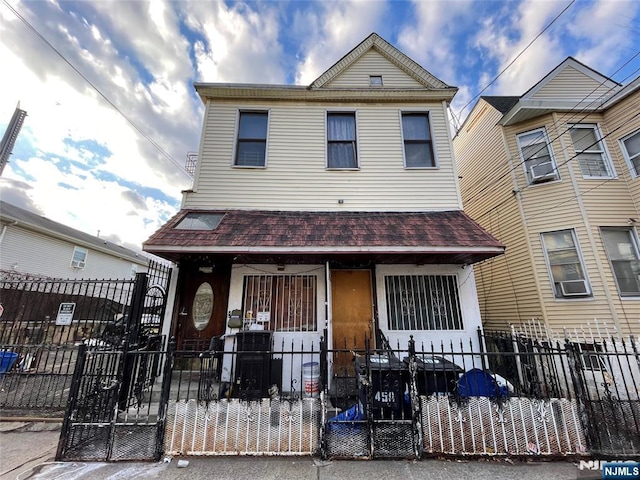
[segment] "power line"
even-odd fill
[[[590,95],[597,91],[610,77],[602,81],[592,90],[576,103],[576,106],[564,113],[556,123],[559,123],[565,119],[568,114],[573,113],[565,122],[566,124],[577,115],[586,112],[583,116],[574,123],[579,123],[590,115],[592,112],[586,110],[597,102],[603,103],[610,98],[610,93],[617,87],[611,87],[605,92],[578,111],[577,107],[584,101],[588,99]],[[556,135],[547,142],[536,151],[523,160],[516,164],[498,178],[493,179],[490,183],[483,187],[464,202],[466,206],[504,178],[528,160],[542,151],[566,133],[571,130],[571,127],[567,127],[559,133],[556,129]],[[637,57],[640,55],[640,51],[637,51],[634,55],[619,67],[612,75],[613,76],[621,70]],[[640,69],[635,70],[621,81],[624,81]],[[493,176],[489,174],[480,180],[481,182]],[[567,147],[563,147],[560,152],[565,151]]]
[[[116,111],[139,133],[167,159],[177,166],[180,172],[191,178],[192,178],[185,170],[183,166],[179,163],[148,134],[117,106],[90,80],[75,66],[53,45],[34,27],[18,12],[5,0],[2,0],[6,7],[19,19],[26,25],[28,29],[44,42],[50,48],[66,63]]]
[[[475,95],[460,109],[459,116],[461,116],[463,112],[470,104],[499,79],[502,74],[506,72],[524,53],[529,47],[553,25],[575,2],[575,0],[571,0],[569,4],[541,31],[524,47],[508,65],[501,70],[497,76],[493,78],[490,82]]]

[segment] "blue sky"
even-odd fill
[[[193,82],[245,82],[307,85],[372,32],[376,32],[443,81],[460,89],[451,106],[457,120],[463,121],[478,94],[521,95],[569,55],[624,84],[640,75],[640,2],[630,0],[414,1],[386,0],[218,2],[206,1],[27,1],[5,0],[0,4],[0,57],[3,74],[0,78],[0,128],[3,132],[17,103],[29,113],[0,183],[2,199],[70,226],[135,248],[180,208],[181,190],[190,188],[192,182],[182,169],[187,153],[198,150],[203,108],[192,86]]]

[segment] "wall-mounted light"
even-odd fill
[[[284,271],[285,269],[285,265],[283,264],[278,264],[277,267],[277,271]]]

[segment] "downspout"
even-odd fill
[[[19,221],[15,220],[9,224],[7,224],[3,225],[2,229],[0,232],[0,244],[1,244],[6,231],[9,225],[14,226],[18,224],[18,222]]]
[[[325,328],[327,337],[325,340],[329,351],[333,348],[331,327],[332,325],[332,304],[331,289],[330,266],[328,259],[325,263]],[[332,374],[331,370],[332,362],[328,362],[329,369],[328,376],[328,388],[330,388]]]

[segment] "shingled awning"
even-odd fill
[[[281,259],[292,255],[316,259],[343,256],[375,256],[378,263],[445,263],[470,264],[504,253],[504,246],[462,211],[418,212],[335,212],[227,210],[181,210],[143,244],[143,250],[175,261],[185,256],[206,254],[242,256],[244,261],[254,258],[263,261],[271,257]],[[212,229],[186,229],[183,220],[191,215],[202,214],[219,215],[219,223]]]

